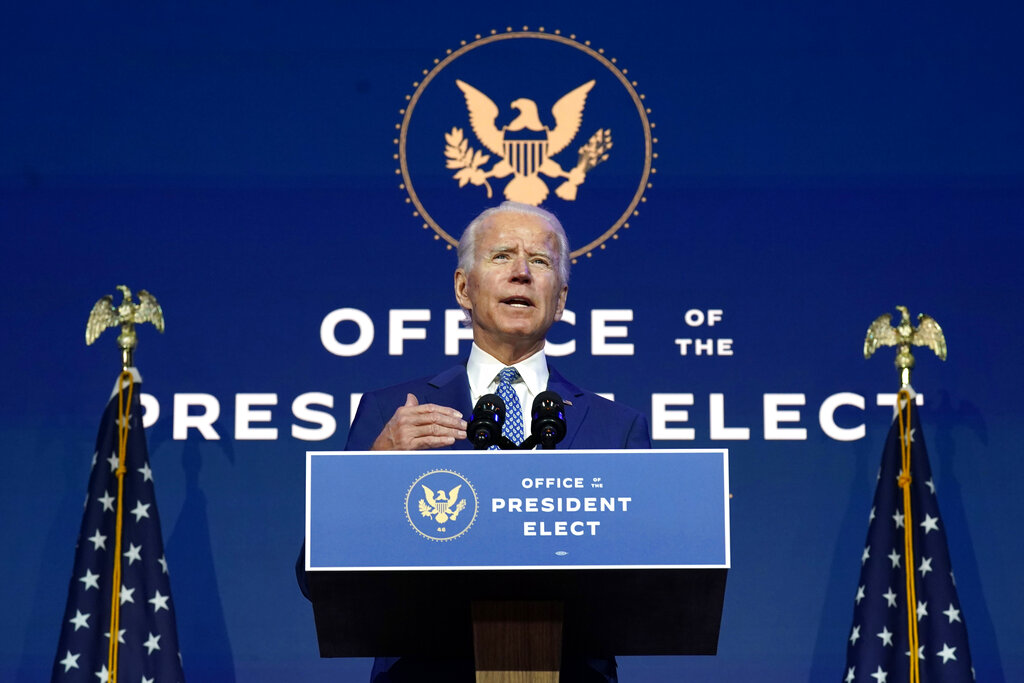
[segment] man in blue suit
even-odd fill
[[[548,365],[544,354],[545,336],[552,325],[562,317],[568,289],[570,251],[563,227],[551,213],[532,206],[506,202],[479,215],[465,230],[458,246],[458,265],[454,277],[455,298],[466,313],[473,329],[473,345],[467,361],[438,374],[363,395],[350,431],[345,450],[374,450],[469,449],[465,419],[481,395],[499,393],[510,409],[504,428],[518,421],[511,413],[517,403],[522,414],[522,434],[530,434],[530,413],[522,407],[532,406],[535,396],[548,389],[564,399],[567,433],[558,448],[595,449],[650,448],[647,420],[641,413],[576,387]],[[377,658],[371,676],[372,683],[436,682],[473,681],[473,662],[406,658]],[[616,682],[615,661],[609,660],[563,661],[562,683]]]

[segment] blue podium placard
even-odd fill
[[[306,569],[339,571],[471,569],[554,569],[729,568],[728,450],[687,450],[607,450],[392,452],[307,452],[306,527]]]

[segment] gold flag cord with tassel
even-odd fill
[[[109,635],[108,666],[108,683],[117,683],[117,666],[119,639],[121,576],[124,475],[126,471],[125,464],[130,414],[134,384],[132,373],[126,369],[121,372],[118,382],[118,466],[116,472],[118,484],[112,587],[111,598],[111,619]],[[127,384],[127,397],[124,395]]]
[[[912,397],[905,387],[899,391],[897,399],[902,462],[902,468],[898,482],[903,492],[904,520],[905,565],[909,651],[909,683],[920,683],[919,663],[917,654],[919,650],[916,611],[916,595],[914,575],[914,556],[911,499],[911,461],[910,414]]]

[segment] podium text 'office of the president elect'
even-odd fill
[[[559,668],[536,652],[562,637],[560,652],[580,656],[712,654],[716,653],[727,570],[730,566],[728,460],[726,450],[553,451],[490,451],[401,453],[307,452],[306,562],[321,655],[473,657],[475,632],[477,669]],[[525,625],[525,640],[512,646],[487,644],[488,633],[507,640],[517,624]],[[512,663],[498,649],[523,651]]]

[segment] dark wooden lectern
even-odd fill
[[[308,572],[321,656],[421,656],[474,658],[478,683],[555,682],[561,656],[605,657],[617,655],[689,655],[716,654],[726,578],[726,569],[569,569],[561,570],[464,570]]]

